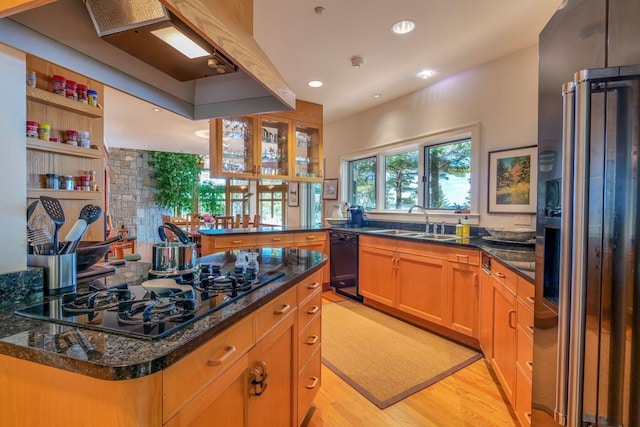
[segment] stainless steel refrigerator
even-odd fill
[[[563,2],[539,36],[539,64],[538,195],[536,251],[536,286],[532,406],[532,426],[640,426],[640,241],[640,192],[638,162],[640,151],[640,64],[640,0],[568,0]]]

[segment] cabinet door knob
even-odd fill
[[[318,312],[320,308],[318,306],[314,306],[308,310],[307,313],[307,314],[312,315]]]
[[[494,273],[496,277],[500,278],[504,278],[506,277],[503,273],[497,272]]]
[[[237,349],[233,346],[229,345],[225,347],[225,351],[224,352],[219,358],[215,359],[210,359],[206,361],[207,365],[212,366],[217,366],[221,364],[229,358],[236,350]]]
[[[310,337],[309,338],[306,342],[307,345],[312,345],[316,344],[319,339],[319,336],[315,335],[314,335]]]
[[[307,289],[315,289],[319,287],[320,283],[318,282],[314,282],[311,284],[307,285]]]

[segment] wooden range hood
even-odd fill
[[[181,81],[145,64],[143,60],[130,56],[99,37],[83,4],[77,0],[39,1],[14,0],[9,10],[3,11],[0,7],[0,16],[12,13],[9,19],[0,19],[0,41],[21,50],[71,69],[82,69],[83,73],[110,86],[194,120],[236,115],[295,109],[295,95],[252,36],[253,0],[157,0],[175,17],[233,63],[238,71],[233,73]],[[48,39],[40,43],[29,43],[25,41],[44,36]],[[74,66],[73,53],[87,56],[77,58],[78,65]],[[99,62],[87,64],[87,57]],[[22,6],[14,4],[22,2]]]

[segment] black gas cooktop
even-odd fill
[[[284,272],[274,271],[258,274],[254,269],[233,267],[227,271],[223,271],[220,265],[213,264],[202,265],[200,274],[159,277],[150,275],[149,280],[139,285],[131,286],[124,284],[99,289],[91,288],[86,291],[65,294],[61,297],[40,304],[16,311],[17,315],[75,326],[81,326],[100,331],[107,331],[138,338],[159,339],[183,327],[232,303],[242,297],[283,276]]]

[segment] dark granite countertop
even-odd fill
[[[486,239],[482,236],[475,236],[464,238],[459,238],[448,240],[435,240],[415,237],[410,235],[398,235],[380,234],[381,227],[342,228],[333,227],[329,229],[350,232],[384,238],[399,239],[410,241],[449,246],[470,247],[480,249],[491,257],[499,261],[518,274],[531,281],[535,281],[535,249],[533,245],[512,243],[514,244],[497,243]]]
[[[242,228],[220,229],[199,229],[199,234],[204,235],[218,236],[223,235],[250,234],[262,233],[266,234],[270,233],[291,232],[325,231],[330,228],[318,225],[316,226],[262,226],[255,228]]]
[[[256,290],[234,302],[194,322],[159,340],[138,339],[112,333],[64,325],[22,317],[14,314],[15,310],[42,302],[42,295],[7,307],[0,308],[0,354],[19,358],[101,379],[120,380],[142,377],[164,369],[209,340],[221,331],[295,285],[300,280],[318,270],[327,260],[327,256],[319,252],[301,249],[279,249],[261,248],[261,269],[268,268],[285,273],[282,277]],[[97,352],[92,352],[90,360],[61,353],[54,342],[55,334],[62,334],[69,331],[80,332]],[[144,263],[128,263],[127,268],[120,268],[115,275],[100,279],[111,285],[123,283],[141,283],[152,265]],[[201,263],[223,263],[229,253],[220,253],[202,257]]]

